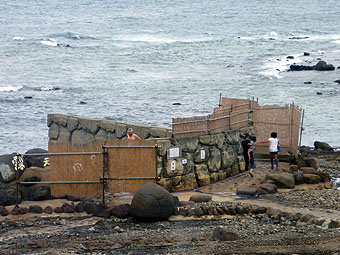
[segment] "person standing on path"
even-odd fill
[[[243,155],[245,162],[245,171],[248,171],[249,167],[249,156],[248,152],[250,148],[251,144],[251,142],[249,138],[251,136],[247,133],[245,133],[243,137],[243,140],[241,144],[242,144],[243,151]]]
[[[272,132],[271,135],[271,137],[267,140],[259,142],[257,143],[260,144],[265,143],[269,143],[269,150],[270,154],[271,168],[274,169],[274,158],[275,160],[276,170],[279,170],[278,153],[278,147],[280,144],[279,139],[277,139],[277,134],[276,132]]]

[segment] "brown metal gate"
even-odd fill
[[[121,140],[111,141],[106,144],[105,148],[107,151],[107,164],[108,168],[107,175],[107,189],[111,192],[135,192],[147,182],[156,182],[156,140],[152,139],[153,140]],[[121,178],[125,180],[118,180]]]
[[[68,143],[59,144],[49,142],[49,150],[51,181],[51,193],[53,197],[57,197],[72,196],[81,198],[91,196],[104,195],[103,191],[116,192],[135,192],[147,182],[156,182],[156,153],[157,149],[156,140],[115,140],[107,141],[105,145],[98,143],[93,143],[79,146],[75,146]],[[105,184],[103,188],[103,181]]]

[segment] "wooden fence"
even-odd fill
[[[258,141],[267,140],[270,136],[271,132],[277,132],[281,144],[283,148],[283,153],[290,153],[297,154],[299,141],[301,116],[302,110],[293,104],[286,106],[260,106],[257,100],[244,99],[222,98],[219,107],[215,108],[213,114],[205,116],[186,118],[174,118],[172,122],[173,134],[174,137],[183,137],[217,133],[232,129],[237,129],[246,126],[253,125]],[[257,146],[256,154],[268,153],[268,144],[262,145]]]
[[[263,106],[255,105],[254,112],[253,121],[256,137],[257,135],[257,141],[262,141],[267,140],[272,132],[277,132],[280,143],[283,150],[282,153],[286,153],[289,152],[297,155],[299,143],[300,125],[302,110],[293,104],[285,106]],[[256,149],[256,153],[261,154],[268,153],[268,144],[259,144]]]
[[[205,116],[198,116],[186,118],[174,118],[172,121],[173,137],[179,137],[194,136],[206,134],[212,134],[221,132],[232,129],[235,129],[249,125],[250,116],[252,107],[252,100],[234,99],[231,101],[226,101],[223,97],[221,107],[215,108],[213,113]]]

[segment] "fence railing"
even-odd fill
[[[105,193],[107,182],[116,180],[119,181],[127,180],[125,181],[140,180],[157,180],[156,174],[155,177],[108,177],[109,162],[108,157],[108,149],[133,149],[158,148],[159,146],[157,144],[153,146],[108,146],[102,145],[102,151],[88,152],[74,152],[52,153],[39,153],[21,154],[17,153],[13,158],[12,162],[14,166],[14,170],[16,171],[16,202],[15,200],[16,207],[18,207],[19,201],[19,185],[46,184],[60,185],[69,184],[75,185],[92,184],[102,184],[102,200],[105,204]],[[24,157],[29,156],[41,157],[45,157],[44,159],[45,167],[50,165],[50,157],[65,156],[73,157],[76,156],[88,156],[90,157],[96,155],[102,155],[102,170],[98,170],[97,172],[103,171],[97,180],[75,180],[58,180],[30,181],[20,181],[21,176],[25,168],[24,161]],[[73,179],[70,174],[67,179]]]

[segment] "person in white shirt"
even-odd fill
[[[276,132],[272,132],[271,134],[271,138],[270,138],[267,140],[260,142],[258,142],[258,144],[265,143],[269,143],[269,148],[271,164],[271,168],[274,169],[274,158],[275,160],[276,170],[279,170],[278,157],[278,145],[280,145],[279,139],[277,139],[277,134]]]

